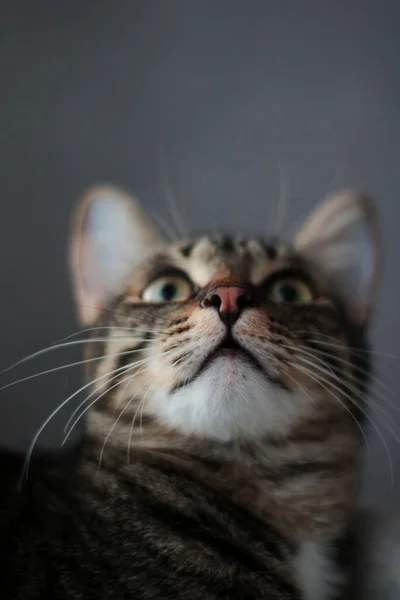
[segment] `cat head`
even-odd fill
[[[114,420],[122,435],[134,435],[138,426],[145,437],[147,428],[159,427],[173,435],[190,435],[222,441],[249,440],[267,436],[285,436],[305,421],[317,420],[319,416],[350,421],[362,407],[368,368],[365,338],[375,301],[378,269],[378,243],[377,220],[372,202],[355,192],[343,192],[327,200],[309,218],[290,244],[240,236],[208,235],[172,242],[166,240],[144,213],[139,204],[122,191],[107,186],[91,188],[80,200],[74,217],[70,256],[73,287],[79,319],[88,332],[87,376],[92,383],[92,413],[97,423],[103,414]]]

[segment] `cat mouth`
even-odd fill
[[[197,376],[203,372],[215,361],[220,358],[225,358],[233,360],[240,359],[252,364],[255,368],[265,374],[265,371],[252,354],[245,349],[230,337],[228,337],[220,343],[216,349],[212,351],[208,357],[204,361],[197,372]]]

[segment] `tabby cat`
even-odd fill
[[[370,364],[366,335],[377,289],[378,245],[377,219],[371,202],[356,192],[344,192],[332,197],[314,212],[290,244],[234,235],[205,235],[170,243],[163,238],[133,199],[120,190],[105,186],[92,188],[80,199],[73,221],[70,257],[72,280],[78,315],[85,330],[85,390],[89,395],[70,421],[70,431],[83,412],[87,417],[86,437],[72,455],[63,460],[37,457],[27,461],[22,481],[19,459],[2,457],[1,534],[2,551],[0,597],[5,599],[188,599],[326,600],[352,597],[349,582],[348,546],[352,537],[351,525],[356,506],[363,446],[362,424]]]

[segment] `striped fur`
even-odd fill
[[[96,305],[97,316],[90,328],[84,358],[97,360],[86,363],[85,382],[94,381],[85,439],[69,469],[56,464],[33,465],[22,493],[14,491],[15,466],[11,467],[2,540],[14,548],[8,555],[0,585],[4,598],[71,598],[200,599],[331,600],[345,597],[348,586],[348,567],[343,552],[356,504],[362,447],[362,417],[370,367],[365,324],[361,326],[348,310],[342,296],[307,253],[292,246],[236,236],[212,235],[159,245],[138,264],[104,309]],[[227,330],[218,313],[204,301],[216,286],[245,289],[248,304],[229,330],[230,342],[243,348],[238,354],[224,353],[212,361],[213,354],[226,339]],[[143,291],[156,277],[170,273],[188,278],[193,289],[189,296],[179,301],[152,303],[143,300]],[[298,304],[271,302],[270,287],[282,276],[307,282],[313,293],[310,301]]]

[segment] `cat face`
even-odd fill
[[[192,435],[223,442],[285,436],[306,423],[317,423],[319,419],[351,422],[363,404],[366,365],[358,362],[360,354],[353,354],[352,347],[364,349],[364,335],[371,312],[377,267],[377,244],[374,212],[370,203],[358,194],[344,193],[330,200],[312,216],[291,244],[268,244],[261,240],[237,236],[211,235],[170,243],[164,240],[145,216],[139,206],[122,193],[110,188],[94,188],[83,198],[76,214],[71,256],[74,289],[81,321],[92,330],[87,356],[92,366],[87,375],[92,379],[94,396],[103,396],[92,404],[95,411],[111,414],[134,435],[140,426],[141,435],[146,435],[146,428],[160,427],[174,435]]]

